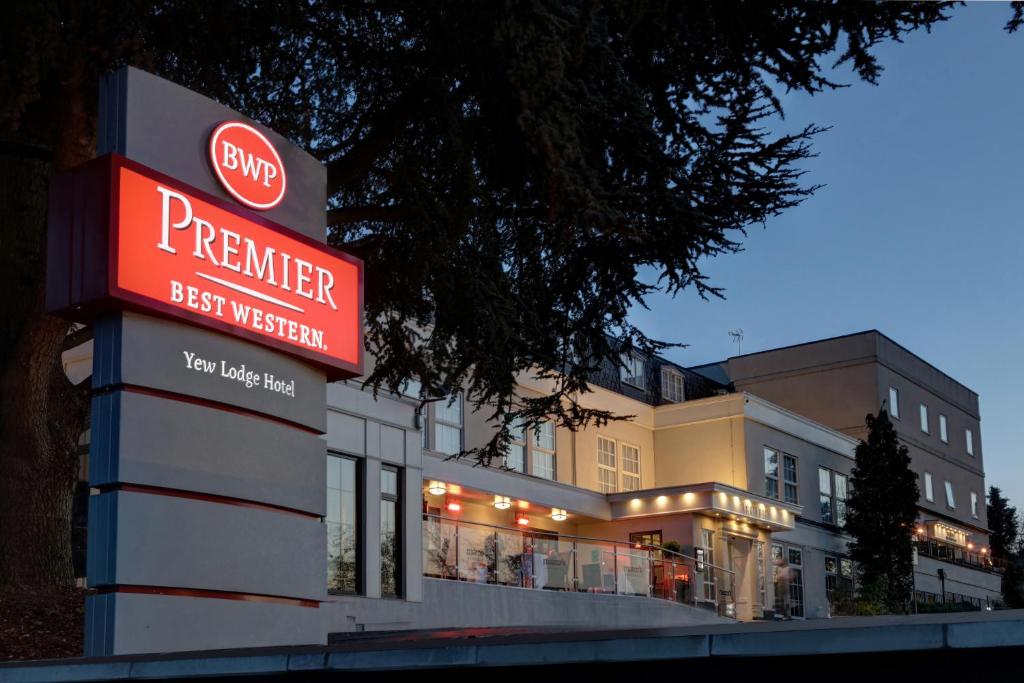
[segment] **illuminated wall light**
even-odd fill
[[[511,499],[507,496],[495,495],[493,504],[496,509],[502,510],[506,510],[511,508]]]
[[[435,481],[431,481],[428,487],[428,492],[432,495],[444,495],[447,491],[447,487],[443,482]]]
[[[458,500],[450,498],[446,500],[446,509],[450,512],[456,513],[460,512],[462,508],[461,504]]]
[[[692,492],[688,492],[683,494],[682,499],[684,503],[688,505],[692,504],[695,496]]]
[[[634,498],[630,500],[630,506],[634,508],[638,508],[642,505],[642,501],[638,498]]]
[[[967,547],[969,550],[973,550],[974,546],[974,544],[973,543],[969,543],[968,542]]]
[[[529,520],[528,516],[524,513],[516,513],[515,519],[515,523],[520,526],[525,526],[529,525]]]
[[[734,495],[732,500],[733,502],[733,507],[737,510],[740,506],[740,499],[739,497]]]
[[[557,508],[552,508],[551,515],[551,519],[555,521],[563,521],[567,518],[567,514],[566,510]]]
[[[462,492],[461,486],[456,484],[448,484],[448,490],[450,494],[460,495]]]
[[[518,500],[516,503],[518,508],[521,510],[528,510],[531,504],[527,501],[522,500]]]
[[[663,495],[659,495],[656,499],[656,503],[660,506],[664,506],[668,501],[668,500],[667,496]]]
[[[720,502],[723,506],[727,503],[728,499],[727,494],[724,492],[720,492],[719,495]]]

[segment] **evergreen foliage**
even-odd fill
[[[910,468],[910,458],[907,448],[900,443],[887,411],[884,407],[878,414],[865,417],[869,436],[856,447],[856,461],[851,477],[846,530],[853,538],[850,548],[851,557],[858,566],[861,597],[881,604],[890,612],[903,611],[911,595],[913,578],[912,551],[912,538],[919,494],[916,477]]]
[[[1019,533],[1019,521],[1017,507],[1009,505],[1009,500],[1003,496],[1000,487],[990,486],[987,504],[987,514],[988,526],[991,532],[989,541],[992,557],[1003,560],[1007,563],[1001,579],[1001,590],[1004,606],[1013,609],[1024,608],[1024,570],[1021,565],[1024,558],[1021,553]]]

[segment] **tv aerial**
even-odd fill
[[[742,329],[738,328],[728,332],[729,336],[731,336],[737,345],[737,355],[741,355],[741,346],[744,333]]]

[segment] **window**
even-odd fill
[[[598,458],[598,470],[599,482],[602,493],[613,493],[617,491],[617,487],[616,442],[605,437],[597,436]]]
[[[840,600],[851,597],[853,593],[853,568],[852,561],[848,558],[825,555],[825,572],[826,594],[829,602],[833,605]]]
[[[971,512],[973,518],[978,518],[978,494],[973,491],[970,493],[971,507]]]
[[[522,473],[526,472],[526,465],[525,456],[526,452],[525,431],[524,427],[521,421],[517,420],[509,426],[510,438],[510,442],[507,447],[504,462],[506,468]]]
[[[534,446],[532,454],[532,475],[551,480],[555,480],[555,439],[554,424],[548,420],[537,424],[534,435]]]
[[[662,398],[667,401],[674,402],[680,402],[684,401],[684,384],[683,375],[677,371],[667,366],[663,366],[661,370],[661,382]]]
[[[767,497],[779,499],[779,460],[782,460],[783,499],[787,502],[796,504],[798,500],[798,492],[797,459],[793,456],[779,452],[772,448],[764,447],[765,465],[765,493]]]
[[[344,456],[327,455],[327,509],[326,522],[327,526],[328,590],[355,594],[360,590],[359,569],[358,476],[359,464],[356,459]]]
[[[802,618],[804,616],[803,601],[802,566],[802,550],[790,547],[788,550],[788,557],[791,573],[791,578],[789,587],[790,597],[790,616]]]
[[[778,499],[779,495],[778,470],[778,464],[779,454],[771,448],[764,448],[765,468],[765,495],[770,498]]]
[[[640,452],[638,447],[621,442],[621,491],[635,491],[640,489]]]
[[[930,472],[924,472],[925,494],[926,500],[930,502],[934,502],[933,480]]]
[[[413,399],[420,400],[422,396],[422,383],[415,379],[409,379],[400,386],[400,393],[405,396]]]
[[[943,443],[949,443],[948,438],[948,429],[947,416],[940,414],[939,417],[939,432],[940,438]]]
[[[784,502],[798,504],[797,471],[797,461],[795,457],[783,454],[783,461],[784,489]]]
[[[836,524],[839,526],[845,526],[847,515],[847,507],[848,481],[847,476],[839,473],[834,473],[834,490],[835,500],[834,500]]]
[[[945,486],[946,502],[947,506],[951,509],[955,509],[956,506],[952,484],[949,480],[944,481]]]
[[[839,571],[838,558],[834,556],[825,555],[824,559],[825,567],[825,579],[826,595],[829,602],[834,604],[835,592],[838,582],[838,573]]]
[[[775,611],[784,616],[803,617],[802,551],[798,548],[788,547],[784,548],[781,544],[772,544],[773,580],[775,591]]]
[[[702,547],[704,552],[703,585],[703,599],[709,601],[716,601],[715,573],[713,567],[715,563],[714,550],[714,531],[707,529],[702,529]]]
[[[965,434],[966,448],[968,455],[974,456],[974,447],[973,432],[969,428],[965,430]]]
[[[846,520],[847,476],[824,468],[819,468],[818,472],[819,478],[819,494],[822,522],[843,526]]]
[[[822,468],[818,468],[819,482],[819,490],[822,522],[830,524],[834,522],[831,489],[831,474],[829,470]]]
[[[631,354],[625,354],[621,357],[622,365],[620,369],[620,377],[622,382],[633,386],[640,389],[645,389],[645,363],[643,358],[637,354],[629,353]]]
[[[928,434],[929,432],[929,428],[928,409],[926,405],[922,403],[920,406],[920,427],[922,432]]]
[[[766,571],[765,543],[761,541],[753,541],[753,549],[755,553],[756,563],[756,578],[759,600],[759,604],[763,610],[766,605],[766,582],[767,584]]]
[[[445,401],[435,402],[435,441],[434,446],[435,450],[448,455],[456,455],[462,451],[463,401],[462,393],[457,393]]]
[[[652,546],[657,546],[656,552],[658,552],[660,557],[660,549],[662,545],[662,530],[655,531],[633,532],[629,534],[629,538],[630,544],[637,548]]]
[[[401,555],[399,471],[396,467],[386,465],[381,468],[380,493],[380,539],[381,573],[381,595],[387,597],[396,597],[400,595],[401,587]]]
[[[890,387],[889,390],[889,413],[894,418],[899,419],[900,415],[899,406],[899,394],[897,389]]]

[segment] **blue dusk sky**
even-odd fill
[[[746,353],[869,329],[879,330],[980,394],[985,483],[1001,487],[1015,505],[1024,508],[1024,413],[1020,396],[1024,386],[1024,282],[1022,212],[1024,208],[1024,86],[1024,31],[1011,35],[1002,30],[1011,13],[1008,4],[994,3],[955,8],[949,21],[876,50],[884,69],[877,87],[855,80],[845,68],[835,75],[851,87],[814,96],[788,95],[784,98],[785,118],[777,130],[794,130],[808,123],[832,127],[813,143],[818,156],[804,163],[806,183],[826,185],[803,204],[748,232],[743,252],[704,261],[703,268],[713,285],[725,287],[725,300],[702,301],[694,292],[649,297],[650,310],[634,309],[630,319],[654,338],[688,344],[688,348],[667,350],[666,357],[683,365],[697,365],[737,354],[728,330],[743,328],[742,352]]]

